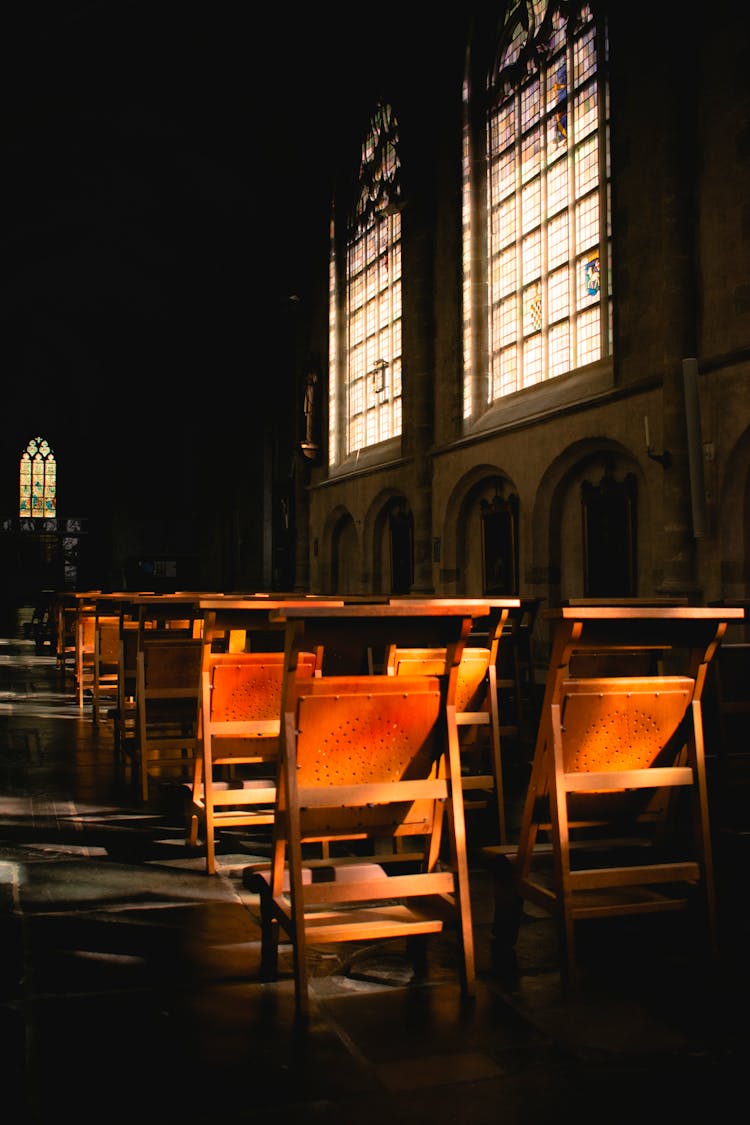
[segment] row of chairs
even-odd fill
[[[208,873],[215,871],[215,835],[223,827],[252,827],[271,824],[284,671],[283,652],[227,651],[229,630],[216,620],[216,610],[205,622],[201,699],[201,746],[192,787],[189,841],[194,847],[200,837],[205,844]],[[462,652],[456,680],[456,719],[460,739],[464,798],[467,809],[486,812],[495,825],[496,839],[506,843],[507,831],[501,748],[501,723],[496,674],[500,644],[511,636],[508,627],[509,616],[520,608],[517,599],[502,599],[489,606],[489,614],[478,622]],[[393,643],[375,656],[369,646],[367,674],[379,672],[386,676],[443,675],[446,648],[400,647]],[[322,651],[303,653],[296,676],[319,677],[324,674]],[[326,675],[340,671],[341,647],[336,658],[330,657]],[[263,615],[266,641],[273,633]]]
[[[202,613],[200,636],[178,635],[174,629],[120,628],[121,660],[128,634],[137,633],[133,751],[145,797],[150,779],[177,768],[189,775],[187,843],[204,842],[207,872],[216,870],[215,834],[230,825],[266,825],[272,854],[266,870],[254,868],[247,874],[262,903],[264,972],[276,975],[279,934],[285,932],[294,944],[297,1015],[306,1017],[308,1002],[305,950],[307,941],[342,941],[403,936],[412,944],[455,923],[462,951],[461,976],[464,992],[472,992],[474,973],[461,762],[456,703],[461,668],[466,696],[463,726],[497,727],[488,697],[489,650],[473,649],[465,667],[462,658],[474,612],[463,603],[344,606],[340,603],[253,603],[256,629],[226,628],[227,598],[221,598],[218,612]],[[492,618],[491,629],[499,638],[506,607]],[[418,642],[414,651],[392,639],[400,634]],[[492,766],[484,779],[490,788],[499,781]],[[401,666],[401,657],[410,657],[411,667]],[[417,844],[405,852],[404,839]]]
[[[93,721],[112,720],[117,764],[132,767],[144,802],[149,798],[149,779],[191,775],[190,843],[205,842],[208,872],[215,871],[215,835],[223,827],[271,823],[266,798],[277,752],[283,653],[246,652],[247,633],[210,624],[204,637],[199,598],[186,618],[183,602],[171,607],[167,599],[137,601],[137,596],[119,601],[113,596],[81,602],[78,608],[78,662],[83,671],[76,679],[80,705],[90,693]],[[464,784],[470,809],[495,809],[500,842],[507,838],[500,745],[501,730],[496,675],[500,640],[508,633],[510,613],[517,608],[512,602],[495,607],[473,636],[475,644],[466,647],[459,671],[457,709],[464,755]],[[379,664],[386,675],[432,673],[443,658],[440,652],[390,647]],[[266,618],[276,602],[263,602],[265,645],[273,632]],[[229,713],[235,726],[227,726]]]
[[[276,975],[279,938],[285,933],[293,945],[299,1015],[307,1012],[306,943],[404,936],[423,965],[424,939],[450,922],[459,929],[463,991],[472,992],[474,971],[468,886],[465,812],[477,787],[491,786],[502,825],[502,763],[494,752],[502,724],[488,689],[495,683],[507,607],[490,607],[462,618],[460,635],[449,630],[460,616],[451,600],[371,606],[348,607],[333,603],[266,604],[261,630],[231,628],[231,602],[211,599],[202,606],[202,637],[141,638],[136,683],[138,724],[151,711],[153,731],[137,729],[139,753],[147,752],[152,733],[154,760],[141,760],[141,777],[162,768],[169,752],[190,776],[188,843],[205,842],[207,872],[215,871],[215,836],[224,826],[258,824],[269,829],[270,861],[247,866],[246,883],[261,903],[264,973]],[[705,675],[724,627],[722,615],[688,607],[571,607],[545,615],[553,628],[553,648],[519,841],[513,848],[501,841],[500,855],[514,853],[513,893],[557,917],[564,983],[576,974],[574,927],[578,918],[681,908],[701,894],[711,934],[714,910],[700,703]],[[686,856],[674,857],[674,838],[664,840],[674,790],[689,794],[692,812]],[[192,652],[190,701],[167,683],[169,663],[158,644],[172,646],[175,666]],[[480,733],[488,734],[489,753],[476,770],[469,764]],[[634,829],[636,865],[624,858],[625,829]],[[580,857],[601,847],[603,866],[581,866]],[[684,650],[692,654],[683,669],[663,667]],[[650,824],[656,833],[649,862],[644,833]],[[664,897],[658,892],[664,879],[677,887]],[[397,620],[411,616],[409,631],[395,629]]]

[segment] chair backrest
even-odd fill
[[[95,647],[97,670],[104,668],[116,671],[119,661],[120,631],[120,618],[116,615],[109,615],[105,616],[97,616],[96,624]]]
[[[145,699],[162,700],[199,699],[200,677],[202,662],[202,640],[190,637],[156,637],[142,636],[138,656],[138,696]]]
[[[200,746],[200,701],[201,695],[202,639],[189,637],[149,636],[142,634],[137,659],[136,707],[137,711],[137,756],[143,800],[148,800],[148,775],[177,770],[181,776],[186,771],[193,772],[195,756]]]
[[[102,615],[97,612],[95,620],[94,655],[93,660],[93,721],[98,722],[103,696],[116,697],[118,690],[120,630],[120,619],[118,615]]]
[[[203,668],[202,707],[203,738],[210,744],[212,761],[273,759],[277,756],[281,717],[281,706],[284,669],[284,653],[238,653],[212,654],[208,668]],[[300,676],[314,675],[316,660],[314,653],[300,654]]]
[[[443,687],[438,676],[395,677],[378,675],[364,677],[311,677],[299,686],[294,716],[295,736],[288,740],[287,784],[293,779],[295,790],[281,803],[288,811],[289,801],[298,802],[301,840],[377,839],[429,834],[440,830],[436,790],[430,783],[445,775],[445,734],[442,718]]]
[[[484,704],[487,690],[486,677],[491,659],[490,649],[467,646],[463,649],[457,675],[455,702],[457,713],[479,710]],[[400,648],[393,644],[388,651],[386,671],[388,675],[406,676],[423,675],[440,675],[444,673],[446,654],[444,649],[420,649]]]
[[[93,686],[96,630],[96,610],[93,602],[79,602],[76,612],[76,649],[75,658],[77,699],[79,706],[83,706],[85,691],[90,690]]]
[[[120,630],[119,659],[120,695],[124,698],[135,696],[137,669],[138,637],[138,624],[134,621],[122,621]]]
[[[607,819],[658,819],[665,817],[676,791],[669,787],[646,789],[633,787],[634,771],[676,767],[681,759],[686,739],[683,723],[695,689],[695,679],[677,676],[611,677],[605,674],[604,678],[580,678],[562,681],[560,692],[560,733],[563,773],[576,776],[568,781],[570,823],[602,818],[601,795],[608,794]],[[596,775],[596,788],[589,784],[592,775]]]

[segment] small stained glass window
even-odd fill
[[[44,438],[37,436],[29,441],[20,459],[20,484],[19,517],[52,518],[56,516],[56,462],[54,454],[49,444]]]

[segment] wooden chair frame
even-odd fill
[[[381,605],[287,609],[283,719],[270,867],[250,866],[246,873],[246,885],[260,894],[264,974],[272,978],[277,974],[278,946],[282,932],[293,945],[296,1014],[302,1020],[309,1015],[307,943],[424,937],[452,923],[458,931],[461,950],[461,987],[465,996],[475,992],[475,974],[459,744],[455,700],[458,666],[474,614],[472,609]],[[440,676],[398,677],[368,673],[369,653],[411,640],[418,647],[444,648],[445,663]],[[407,835],[421,839],[421,862],[411,869],[396,854],[393,839]],[[297,671],[300,651],[323,651],[322,676],[300,679]],[[310,861],[304,847],[320,842],[330,846],[329,857]],[[356,854],[333,852],[349,839],[359,842]],[[449,860],[440,859],[442,832],[447,825]],[[335,672],[326,672],[326,655],[333,652]],[[350,663],[350,672],[341,671],[342,653]]]
[[[137,725],[136,759],[143,802],[149,798],[149,777],[166,772],[184,774],[188,780],[194,775],[194,760],[200,745],[199,716],[200,712],[201,668],[203,645],[201,638],[143,636],[137,655],[137,686],[136,691]]]
[[[497,811],[498,835],[501,844],[508,842],[501,747],[502,729],[498,694],[497,669],[500,645],[511,614],[520,612],[521,604],[519,598],[487,599],[490,609],[488,616],[474,618],[471,632],[462,652],[456,679],[456,717],[464,766],[462,777],[465,809],[487,808],[488,801],[481,793],[494,793],[494,801]],[[445,650],[405,648],[391,645],[387,657],[387,672],[391,675],[440,674],[444,671]],[[488,735],[488,760],[484,761],[478,731],[486,728]],[[450,604],[451,599],[431,599],[435,605]]]
[[[203,664],[201,703],[201,748],[195,759],[189,816],[188,845],[195,848],[201,835],[205,843],[207,875],[216,872],[216,834],[224,827],[261,827],[273,824],[276,788],[284,663],[284,652],[230,652],[223,654],[208,654]],[[307,666],[309,676],[315,673],[315,655],[309,654],[301,659],[301,666]]]
[[[121,619],[119,614],[102,614],[97,610],[95,617],[94,648],[92,683],[92,720],[96,724],[108,709],[108,705],[117,700],[118,692]]]
[[[574,926],[578,919],[683,909],[701,899],[709,951],[715,954],[717,939],[701,703],[706,671],[733,612],[698,607],[572,606],[544,613],[554,626],[549,672],[515,864],[515,883],[519,899],[532,902],[554,916],[558,933],[563,989],[573,986],[578,976]],[[688,841],[678,838],[672,818],[678,791],[688,795],[691,828]],[[659,671],[650,675],[631,674],[633,655],[658,656]],[[577,662],[585,675],[570,675]]]

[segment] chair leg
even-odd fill
[[[209,799],[207,796],[204,801],[205,807],[204,825],[205,829],[206,859],[206,873],[212,875],[216,872],[215,847],[215,841],[214,832],[215,830],[213,812],[209,804]]]
[[[259,896],[259,901],[261,924],[261,958],[260,973],[261,979],[268,982],[275,981],[278,976],[278,956],[279,928],[278,924],[272,916],[270,886],[267,878],[261,873],[249,869],[245,871],[243,881],[246,889]]]
[[[414,935],[406,939],[406,955],[413,967],[416,979],[423,981],[427,979],[428,971],[428,937],[425,935]]]
[[[488,701],[490,710],[490,743],[492,759],[492,767],[495,779],[495,789],[498,812],[500,844],[507,844],[507,831],[501,749],[499,708],[495,668],[491,666],[489,673],[488,691],[489,697]]]

